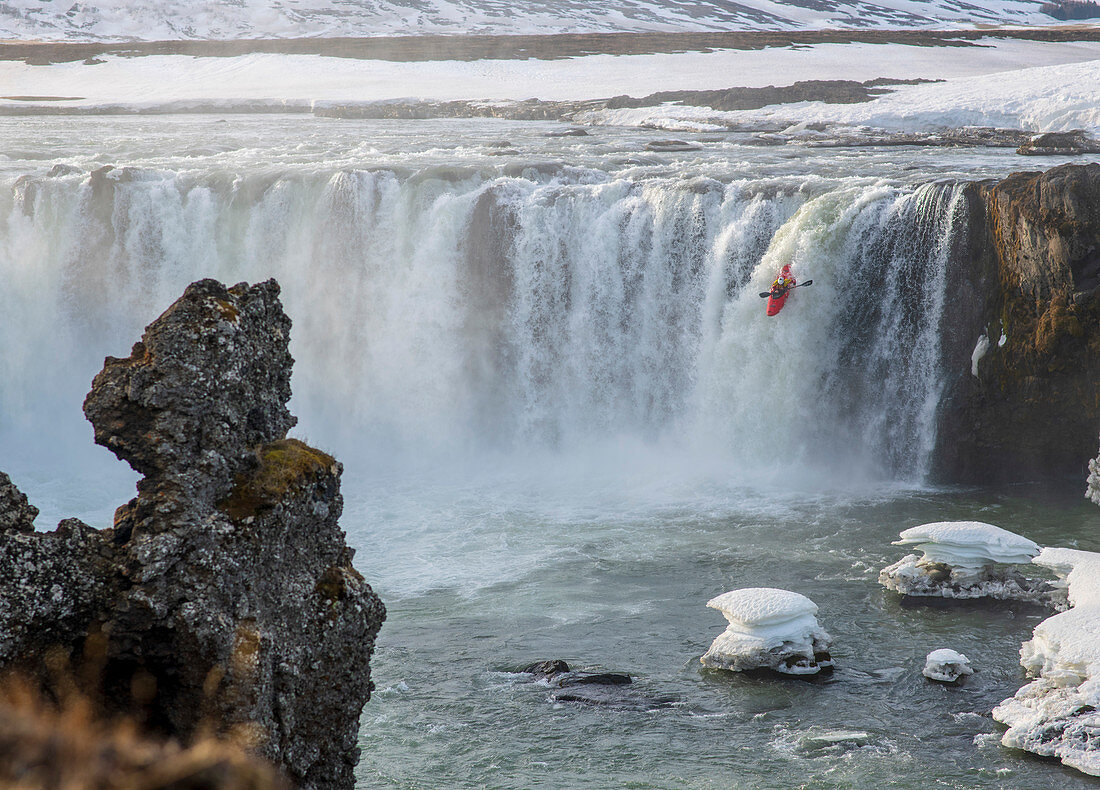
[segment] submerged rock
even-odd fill
[[[748,588],[725,593],[708,601],[707,606],[720,610],[730,623],[725,632],[718,636],[700,660],[708,668],[741,671],[766,668],[783,674],[810,675],[832,668],[833,662],[829,651],[832,640],[828,633],[821,628],[816,619],[817,605],[805,596],[789,591],[770,588]]]
[[[677,703],[675,699],[652,695],[635,687],[632,676],[623,673],[593,672],[572,669],[564,660],[549,660],[535,663],[522,668],[520,672],[546,682],[551,689],[550,699],[555,702],[567,702],[625,710],[654,710]]]
[[[933,651],[928,654],[922,674],[932,680],[948,683],[957,682],[960,678],[974,674],[968,659],[965,655],[953,650],[942,648]]]
[[[1002,566],[1029,562],[1039,551],[1038,545],[1023,537],[990,524],[979,522],[937,522],[904,530],[895,545],[911,545],[921,551],[922,555],[909,554],[880,572],[879,583],[888,589],[910,596],[964,599],[985,598],[1004,600],[1043,601],[1049,596],[1049,585],[1041,580],[1028,578],[1013,568]]]
[[[34,665],[49,646],[58,646],[79,658],[91,633],[101,642],[103,695],[127,713],[136,708],[151,726],[184,739],[203,729],[247,731],[258,753],[271,759],[299,787],[353,787],[359,715],[371,692],[369,658],[386,610],[351,563],[352,554],[339,527],[341,465],[330,456],[286,435],[296,420],[285,407],[290,395],[289,319],[283,312],[274,280],[249,287],[204,280],[189,286],[182,297],[148,328],[127,359],[108,358],[84,404],[98,441],[143,474],[137,497],[118,509],[113,529],[98,531],[70,519],[52,533],[0,533],[0,577],[11,579],[0,595],[0,663]]]
[[[654,140],[646,143],[645,148],[650,151],[659,152],[674,152],[697,151],[702,149],[702,146],[681,140],[670,139],[668,140]]]

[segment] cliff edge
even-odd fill
[[[126,358],[107,358],[83,406],[97,440],[143,475],[137,497],[118,509],[112,529],[96,530],[71,518],[49,533],[32,532],[33,509],[5,477],[0,482],[0,577],[11,580],[0,589],[0,666],[33,668],[49,650],[62,649],[75,665],[96,661],[98,693],[122,712],[136,714],[152,728],[186,740],[206,731],[231,732],[276,764],[298,787],[353,788],[360,713],[372,690],[369,661],[386,609],[352,564],[352,553],[337,522],[342,510],[341,465],[330,456],[286,435],[296,420],[285,407],[290,395],[289,319],[282,310],[276,281],[227,288],[214,280],[196,281],[145,333]]]
[[[999,182],[981,182],[967,187],[970,205],[969,240],[958,253],[964,256],[949,285],[944,354],[948,369],[956,372],[943,399],[936,466],[942,479],[955,482],[994,482],[1077,476],[1095,453],[1094,440],[1100,424],[1100,164],[1060,166],[1045,172],[1016,173]]]

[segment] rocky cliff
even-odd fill
[[[34,667],[46,652],[59,647],[77,664],[95,659],[102,698],[128,713],[138,712],[151,727],[184,738],[213,729],[246,738],[300,787],[352,787],[360,713],[371,692],[369,658],[386,610],[351,562],[352,554],[339,527],[341,465],[330,456],[286,435],[296,420],[285,407],[290,395],[289,318],[283,313],[275,281],[227,288],[211,279],[194,283],[144,334],[127,358],[107,358],[83,406],[97,440],[144,475],[135,498],[118,509],[113,527],[100,531],[70,519],[49,534],[30,531],[33,509],[5,478],[0,481],[0,578],[11,580],[0,589],[0,665]]]
[[[942,406],[937,466],[943,479],[966,482],[990,482],[1080,475],[1095,451],[1095,438],[1100,426],[1100,164],[1060,166],[1045,172],[1016,173],[1001,181],[969,185],[969,238],[960,245],[948,290],[948,309],[944,320],[945,364],[953,374]]]

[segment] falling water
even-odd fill
[[[403,176],[388,170],[230,176],[121,168],[21,179],[3,189],[0,253],[4,377],[0,392],[5,429],[31,426],[80,399],[100,358],[123,353],[144,326],[194,279],[209,276],[232,282],[277,277],[293,320],[296,404],[315,435],[338,446],[350,428],[361,443],[388,453],[542,447],[565,450],[621,436],[722,451],[743,464],[828,463],[827,455],[852,456],[881,473],[919,478],[927,469],[941,379],[938,337],[950,237],[956,230],[961,191],[947,184],[905,190],[879,185],[812,189],[796,183],[709,180],[485,176],[457,169],[429,169]],[[796,290],[783,314],[766,319],[758,295],[784,263],[814,287]]]

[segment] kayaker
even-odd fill
[[[780,298],[796,285],[796,279],[790,273],[789,266],[784,266],[780,273],[771,287],[770,291],[774,298]]]

